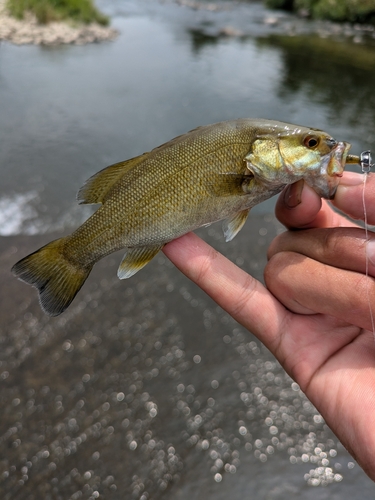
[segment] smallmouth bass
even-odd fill
[[[71,235],[55,240],[16,263],[12,269],[14,275],[38,289],[41,307],[48,315],[55,316],[61,314],[70,304],[88,276],[94,264],[103,257],[122,248],[127,250],[119,266],[118,275],[119,279],[129,278],[148,263],[166,243],[194,229],[221,220],[226,241],[231,241],[244,225],[251,207],[277,194],[287,185],[302,179],[323,198],[333,198],[346,162],[357,163],[358,157],[347,155],[351,144],[337,141],[323,131],[281,122],[261,119],[238,119],[197,128],[137,157],[107,167],[90,178],[79,191],[77,198],[80,204],[101,204],[100,208]]]

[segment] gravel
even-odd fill
[[[115,29],[108,27],[104,27],[96,23],[88,24],[73,24],[66,22],[53,22],[46,25],[39,24],[34,16],[30,13],[26,14],[23,20],[19,20],[12,17],[8,14],[5,4],[7,0],[0,0],[0,41],[8,41],[17,45],[28,44],[38,44],[49,45],[72,44],[81,45],[89,43],[111,40],[115,39],[119,33]]]

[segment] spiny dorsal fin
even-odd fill
[[[149,153],[144,153],[144,154],[128,160],[114,164],[103,169],[88,179],[78,192],[77,199],[80,204],[90,204],[103,203],[106,196],[114,185],[129,171],[135,166],[145,160]]]
[[[141,269],[163,248],[164,244],[159,245],[147,246],[140,247],[136,247],[129,249],[123,258],[118,269],[117,275],[121,279],[129,278]]]
[[[231,217],[223,221],[223,230],[226,243],[227,242],[231,241],[237,234],[242,228],[245,223],[250,210],[248,209],[237,213]]]
[[[166,142],[154,148],[151,152],[152,153],[157,153],[163,150],[180,142],[182,142],[186,139],[188,139],[189,135],[193,135],[198,132],[205,129],[208,129],[212,126],[202,125],[204,126],[199,126],[193,129],[186,133],[181,134]]]

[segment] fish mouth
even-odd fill
[[[327,199],[333,199],[335,195],[340,179],[343,174],[346,162],[346,157],[351,146],[352,145],[346,142],[338,142],[337,144],[331,152],[323,156],[321,161],[320,168],[316,175],[310,179],[306,179],[306,181],[317,193],[320,196]]]

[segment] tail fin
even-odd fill
[[[20,279],[30,284],[39,290],[41,306],[45,313],[51,316],[56,316],[62,313],[68,307],[87,278],[93,266],[82,267],[67,259],[63,254],[64,238],[61,238],[50,243],[16,263],[12,269],[13,274]]]

